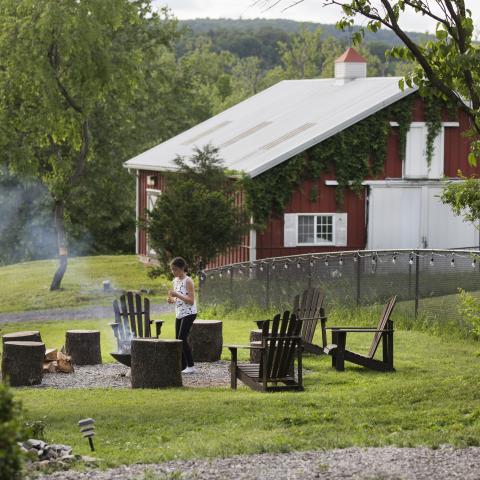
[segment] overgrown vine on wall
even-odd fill
[[[426,154],[428,167],[430,168],[434,150],[434,141],[442,129],[441,118],[442,111],[444,104],[434,97],[426,97],[424,100],[424,108],[427,128],[426,149]]]
[[[400,151],[403,160],[407,133],[410,127],[414,95],[409,95],[403,99],[355,124],[283,163],[254,178],[244,177],[243,186],[246,193],[246,204],[258,226],[264,226],[271,214],[281,215],[296,188],[307,178],[318,179],[324,173],[334,171],[339,185],[336,190],[337,203],[342,205],[344,196],[344,190],[348,188],[360,194],[362,188],[362,182],[368,176],[376,176],[382,171],[386,155],[387,141],[390,130],[390,120],[399,123]],[[310,199],[314,202],[318,194],[310,192]]]

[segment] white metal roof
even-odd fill
[[[211,118],[125,162],[125,167],[132,169],[163,171],[175,168],[173,160],[177,155],[190,157],[195,146],[200,148],[209,143],[219,148],[219,155],[224,161],[227,169],[245,172],[252,177],[256,176],[391,104],[414,91],[407,88],[402,92],[398,86],[399,77],[369,77],[356,79],[340,85],[333,79],[292,80],[282,81]]]

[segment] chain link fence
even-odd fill
[[[322,288],[326,295],[327,308],[337,305],[348,306],[358,306],[382,303],[394,293],[398,298],[397,310],[401,310],[413,321],[428,322],[441,328],[442,323],[454,321],[461,329],[470,329],[458,311],[459,288],[470,292],[480,290],[480,258],[474,250],[384,250],[380,251],[363,251],[314,254],[264,259],[252,262],[234,264],[206,271],[200,278],[200,298],[203,306],[224,305],[230,308],[253,307],[264,309],[279,309],[291,307],[294,296],[310,286]]]

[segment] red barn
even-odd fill
[[[240,103],[126,162],[125,167],[137,173],[137,219],[152,206],[165,187],[163,173],[175,167],[172,161],[177,155],[190,156],[194,148],[210,143],[220,149],[220,155],[228,169],[244,172],[254,179],[263,173],[409,96],[414,95],[412,119],[406,138],[405,153],[401,155],[397,122],[391,121],[382,173],[374,179],[365,179],[360,195],[347,190],[341,207],[336,202],[335,188],[337,184],[335,174],[324,174],[318,180],[306,179],[293,194],[282,216],[272,216],[262,234],[252,231],[241,245],[219,257],[213,266],[264,258],[315,252],[342,250],[419,248],[450,248],[478,246],[479,234],[474,225],[464,222],[439,200],[443,177],[455,178],[459,169],[466,175],[478,172],[468,165],[469,142],[462,134],[470,125],[462,112],[452,121],[445,118],[433,143],[434,151],[427,163],[426,144],[428,127],[424,104],[413,89],[400,90],[398,77],[366,77],[366,61],[351,47],[335,63],[335,78],[283,81]],[[137,254],[144,257],[151,255],[144,232],[139,230],[137,234]],[[308,195],[314,184],[317,194],[314,200]],[[239,193],[239,202],[244,201]]]

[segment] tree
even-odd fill
[[[393,47],[390,52],[393,57],[408,61],[415,61],[413,71],[404,79],[407,86],[418,85],[421,96],[435,96],[454,105],[467,114],[471,122],[470,136],[474,137],[480,134],[480,63],[479,46],[473,42],[474,26],[470,12],[465,6],[465,0],[323,0],[324,5],[339,5],[343,10],[344,16],[336,25],[341,28],[351,27],[357,16],[367,18],[367,29],[374,33],[383,27],[390,29],[403,43],[405,47]],[[436,38],[423,44],[418,43],[400,25],[401,16],[408,11],[412,11],[436,22]],[[272,7],[281,2],[289,7],[304,1],[278,0],[257,0],[256,4]],[[469,159],[472,164],[480,153],[480,141],[474,139],[472,143],[472,150]],[[355,41],[360,41],[364,33],[363,28],[353,34]]]
[[[227,249],[238,245],[249,227],[248,217],[244,210],[236,205],[235,200],[237,182],[227,176],[218,155],[218,149],[208,145],[201,149],[196,149],[195,153],[187,160],[179,156],[175,160],[177,171],[167,175],[166,181],[167,187],[157,201],[152,211],[148,213],[144,226],[151,245],[156,252],[162,271],[167,271],[171,259],[180,254],[196,271]]]
[[[145,94],[145,58],[151,53],[152,45],[168,45],[173,27],[164,12],[163,18],[152,12],[150,1],[108,0],[67,0],[63,2],[52,2],[48,0],[2,0],[0,6],[0,143],[5,162],[11,172],[21,176],[37,179],[46,187],[53,201],[54,217],[60,263],[52,281],[51,290],[59,289],[67,266],[68,253],[65,226],[67,216],[66,207],[78,194],[88,164],[94,157],[95,149],[101,145],[97,120],[102,117],[110,119],[130,114],[129,107]],[[123,122],[111,136],[126,134],[121,128],[129,123]]]

